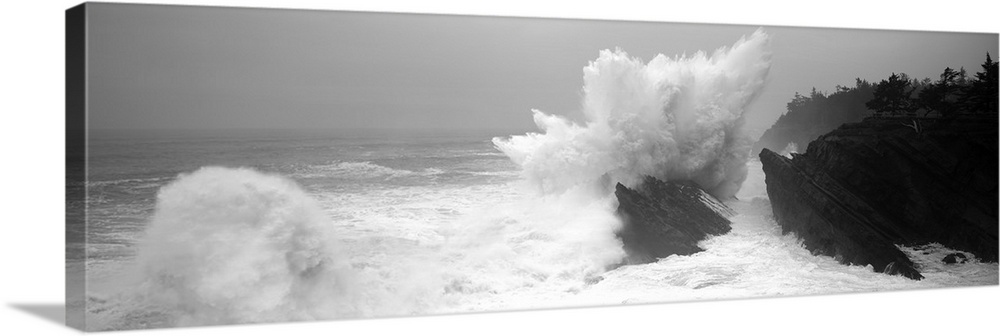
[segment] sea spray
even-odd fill
[[[844,266],[829,257],[813,256],[791,236],[784,236],[771,217],[760,161],[749,161],[750,175],[735,199],[726,202],[738,211],[731,234],[703,241],[704,252],[689,256],[673,256],[651,264],[623,266],[607,272],[605,266],[620,259],[621,248],[613,233],[615,196],[594,198],[601,190],[575,187],[557,195],[539,195],[533,189],[520,188],[515,175],[498,182],[485,178],[474,184],[441,184],[428,175],[422,184],[400,186],[388,181],[359,177],[353,185],[340,176],[318,182],[313,178],[298,179],[309,197],[320,202],[325,218],[317,218],[315,224],[328,223],[336,235],[325,242],[333,261],[347,261],[350,267],[336,270],[331,287],[314,287],[312,296],[285,296],[280,307],[258,321],[412,315],[560,307],[718,298],[742,298],[761,295],[800,294],[938,287],[970,284],[996,284],[996,264],[941,264],[944,251],[923,255],[926,249],[914,252],[935,263],[934,272],[924,272],[929,277],[921,282],[873,272],[860,266]],[[87,264],[87,324],[89,330],[128,329],[210,324],[220,321],[249,321],[257,315],[238,309],[245,298],[221,299],[209,296],[184,303],[176,292],[194,293],[191,285],[161,283],[161,279],[184,276],[219,277],[217,273],[190,275],[184,267],[173,269],[144,260],[142,270],[151,267],[158,272],[144,272],[138,285],[120,271],[134,263],[131,256],[116,259],[93,249]],[[186,206],[166,209],[161,206],[156,218],[183,217],[195,226],[201,216]],[[165,178],[166,186],[184,182],[192,195],[213,190],[188,179],[195,173]],[[501,166],[505,174],[518,172],[512,163],[502,158],[478,164],[485,172]],[[257,175],[280,177],[256,173],[237,179],[222,171],[214,177],[254,185]],[[156,244],[143,244],[142,256],[163,253]],[[412,169],[448,168],[433,160]],[[235,236],[246,237],[243,226],[231,224]],[[214,239],[209,235],[192,235],[184,239]],[[176,236],[147,234],[147,238],[164,239]],[[246,249],[242,253],[265,253],[264,249]],[[285,249],[271,248],[268,253],[283,254]],[[294,177],[297,170],[287,169],[281,173]],[[487,151],[491,150],[489,143],[476,141]],[[148,204],[152,209],[155,195],[149,195]],[[242,290],[254,294],[251,283]],[[142,222],[149,228],[152,215]],[[301,162],[283,157],[280,162]],[[351,160],[335,156],[333,162]],[[270,268],[261,267],[263,274],[271,273]],[[190,215],[167,214],[168,210]],[[297,221],[284,221],[295,227]]]
[[[570,295],[584,292],[625,256],[614,232],[622,225],[613,213],[617,205],[611,187],[617,181],[633,184],[646,174],[666,179],[692,179],[717,195],[733,196],[744,176],[749,140],[739,134],[743,111],[762,86],[769,64],[766,35],[760,31],[728,48],[672,60],[661,55],[645,65],[621,51],[605,51],[585,69],[584,125],[574,124],[563,118],[535,111],[535,121],[544,133],[494,139],[495,146],[521,167],[522,183],[462,188],[397,186],[388,191],[364,190],[359,195],[326,195],[323,209],[292,180],[251,170],[210,167],[182,175],[159,191],[155,211],[136,259],[143,280],[135,306],[144,311],[164,311],[172,317],[168,325],[194,325],[382,316],[558,306]],[[337,164],[287,174],[304,179],[386,180],[400,172],[427,175],[369,164]],[[419,210],[427,207],[446,210],[441,222],[429,221]],[[370,197],[386,192],[410,195],[404,200],[387,201]],[[358,168],[375,173],[367,175],[339,174]],[[434,194],[423,205],[414,205],[427,191]],[[134,318],[136,311],[122,313],[123,320]],[[535,299],[546,303],[525,305]]]
[[[596,199],[580,190],[570,190],[563,194],[538,197],[532,193],[522,191],[515,199],[471,212],[456,222],[462,228],[449,237],[449,243],[443,247],[444,255],[455,259],[444,275],[449,282],[446,291],[460,305],[479,306],[488,301],[494,302],[515,296],[527,295],[541,297],[580,290],[607,270],[607,266],[619,262],[624,256],[621,243],[613,234],[620,224],[613,214],[614,203],[613,196]]]
[[[181,176],[174,182],[162,188],[157,196],[156,211],[148,227],[136,263],[147,281],[142,285],[147,302],[175,313],[176,325],[193,325],[319,319],[353,316],[357,310],[351,297],[352,279],[349,268],[338,255],[333,228],[316,202],[308,196],[291,180],[246,169],[207,167]]]
[[[646,64],[620,50],[605,50],[584,69],[584,96],[582,110],[587,121],[581,126],[561,117],[533,110],[534,121],[542,132],[494,140],[495,146],[522,167],[522,176],[543,193],[559,193],[578,185],[621,182],[634,187],[646,174],[665,180],[683,179],[692,180],[717,197],[725,199],[734,196],[746,176],[746,163],[752,141],[741,130],[744,112],[763,87],[770,65],[769,37],[760,29],[747,38],[743,37],[730,48],[720,48],[710,55],[700,51],[689,57],[669,58],[661,54]]]
[[[798,147],[796,143],[794,142],[789,142],[787,146],[780,152],[780,156],[781,155],[788,158],[792,158],[792,154],[794,153],[798,153]]]
[[[455,273],[445,275],[451,280],[447,293],[458,292],[470,297],[486,290],[496,297],[480,301],[502,301],[516,297],[554,297],[583,290],[611,266],[619,263],[625,255],[615,233],[622,224],[614,214],[617,203],[611,190],[615,182],[636,183],[646,174],[666,179],[691,179],[719,195],[732,198],[746,174],[745,166],[751,141],[740,134],[743,112],[762,86],[769,67],[768,39],[760,30],[747,39],[741,39],[731,48],[719,49],[710,57],[700,52],[688,58],[669,59],[661,55],[646,65],[622,51],[602,51],[599,58],[584,69],[584,112],[588,123],[579,126],[561,117],[534,111],[534,121],[543,132],[492,140],[495,146],[520,166],[525,190],[520,201],[490,207],[482,214],[461,219],[463,230],[452,238],[445,251],[456,251]]]

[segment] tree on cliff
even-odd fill
[[[932,112],[937,112],[942,116],[950,116],[956,114],[961,106],[962,96],[963,90],[966,86],[967,80],[964,68],[957,72],[948,66],[941,75],[939,80],[933,83],[927,84],[920,91],[915,102],[916,106],[925,110],[925,116]]]
[[[975,79],[968,86],[964,87],[961,93],[961,100],[964,102],[963,109],[971,113],[989,113],[994,114],[998,113],[998,62],[993,61],[989,53],[987,53],[986,60],[982,65],[983,71],[975,73]]]
[[[903,114],[912,115],[919,108],[910,97],[916,88],[912,84],[908,76],[904,73],[898,74],[892,73],[888,79],[882,81],[876,85],[873,94],[873,98],[864,105],[875,112],[878,115],[886,114],[893,115]]]

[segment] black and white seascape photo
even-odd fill
[[[66,11],[67,81],[66,226],[67,325],[91,331],[386,317],[998,285],[998,34],[844,29],[274,9],[87,3]]]

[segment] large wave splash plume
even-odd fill
[[[321,319],[353,316],[357,309],[352,306],[352,278],[349,265],[338,255],[332,228],[318,204],[289,179],[242,168],[205,167],[189,174],[183,174],[174,182],[162,188],[157,197],[156,211],[148,228],[137,259],[147,303],[175,312],[176,326]]]
[[[621,182],[633,188],[646,174],[664,180],[686,179],[694,181],[715,196],[724,199],[733,197],[746,177],[746,164],[752,142],[741,130],[744,112],[763,87],[770,65],[769,37],[761,29],[747,37],[743,37],[730,48],[720,48],[710,55],[700,51],[688,57],[669,58],[661,54],[646,64],[621,50],[601,50],[599,58],[584,68],[584,96],[582,110],[586,120],[582,126],[562,117],[533,110],[534,121],[543,133],[531,133],[506,139],[496,138],[493,143],[523,169],[522,175],[543,194],[561,193],[576,186]]]

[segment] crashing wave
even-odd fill
[[[249,169],[206,167],[189,174],[183,174],[174,182],[162,188],[157,197],[156,211],[149,225],[137,259],[146,297],[151,304],[173,308],[179,325],[193,325],[298,320],[341,317],[353,314],[350,297],[351,277],[349,266],[339,258],[331,226],[317,203],[303,192],[293,181],[279,176],[262,174]]]
[[[544,193],[559,193],[578,185],[621,182],[632,188],[647,175],[663,180],[691,179],[714,196],[725,199],[734,196],[746,176],[746,163],[752,142],[742,131],[744,112],[763,87],[770,65],[769,38],[761,29],[748,37],[742,38],[729,48],[720,48],[710,55],[700,51],[688,57],[669,58],[661,54],[646,64],[621,50],[601,50],[599,58],[584,69],[584,95],[582,111],[587,120],[583,125],[533,109],[533,120],[543,133],[531,133],[506,139],[496,138],[493,143],[523,169],[523,176]]]

